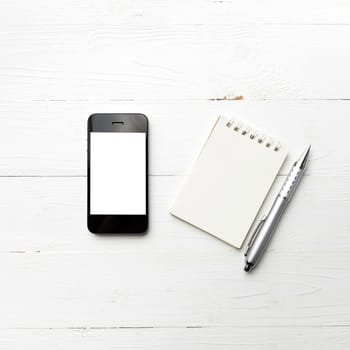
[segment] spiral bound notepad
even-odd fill
[[[286,151],[282,145],[274,139],[266,136],[241,122],[221,116],[217,120],[206,142],[194,164],[190,174],[185,180],[171,208],[170,212],[177,217],[236,247],[240,248],[261,206],[287,155]]]

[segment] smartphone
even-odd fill
[[[148,118],[142,114],[118,113],[116,114],[93,114],[88,119],[88,159],[87,172],[88,194],[87,198],[88,218],[87,222],[89,231],[93,233],[122,233],[133,234],[146,232],[148,225]]]

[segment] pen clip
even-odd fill
[[[246,248],[244,255],[247,256],[248,253],[250,248],[252,247],[258,234],[260,231],[263,225],[265,220],[266,220],[266,215],[264,215],[260,221],[253,234]]]

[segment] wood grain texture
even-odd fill
[[[213,0],[186,0],[186,2],[166,0],[159,1],[155,0],[135,0],[131,2],[127,0],[92,0],[88,2],[81,0],[62,0],[58,2],[48,2],[44,0],[28,0],[24,2],[17,0],[2,0],[0,4],[1,23],[7,26],[18,24],[30,25],[35,24],[120,24],[127,26],[134,22],[141,25],[154,24],[222,24],[243,23],[254,24],[258,23],[281,24],[311,24],[315,25],[326,24],[349,24],[349,5],[347,1],[339,0],[331,2],[324,0],[314,0],[306,2],[301,0],[281,3],[277,0],[267,0],[263,2],[256,0],[245,2],[234,0],[221,1]]]
[[[311,177],[305,178],[279,229],[260,268],[248,276],[243,270],[243,256],[239,251],[172,217],[167,211],[168,201],[174,188],[178,183],[178,177],[152,177],[151,218],[150,231],[147,237],[102,237],[89,234],[85,226],[85,178],[2,178],[0,182],[2,196],[3,230],[7,234],[1,236],[0,265],[8,267],[2,272],[1,309],[8,316],[0,321],[0,328],[122,327],[243,326],[345,326],[350,324],[347,273],[349,262],[349,222],[345,218],[350,208],[349,177]],[[20,221],[15,213],[21,213]]]
[[[1,284],[0,293],[0,348],[13,350],[25,347],[39,349],[222,349],[348,349],[350,345],[350,314],[348,268],[350,261],[350,165],[349,140],[350,124],[349,63],[350,6],[347,1],[262,1],[214,0],[159,1],[95,0],[87,1],[1,0],[0,5],[0,212],[1,224],[0,247]],[[220,114],[234,115],[282,140],[290,150],[290,157],[280,172],[273,189],[279,188],[294,157],[308,144],[312,144],[311,162],[305,177],[278,230],[260,267],[251,276],[244,273],[241,252],[173,217],[168,212],[169,204],[214,120]],[[151,221],[149,235],[142,237],[103,237],[90,234],[86,228],[86,119],[93,112],[143,112],[150,118],[150,188]],[[268,209],[273,197],[271,193],[258,216]]]
[[[10,254],[0,255],[1,266],[8,266],[2,274],[1,308],[6,317],[0,320],[0,328],[51,328],[74,327],[216,327],[236,326],[253,327],[261,326],[318,327],[349,326],[350,322],[347,282],[344,277],[347,273],[349,262],[349,253],[301,252],[271,252],[254,275],[247,275],[243,270],[242,255],[231,252],[231,256],[222,252],[202,253],[196,249],[179,252],[172,249],[170,244],[157,252],[153,250],[146,252],[135,248],[115,253],[56,253]]]
[[[279,350],[282,348],[286,350],[293,350],[297,348],[316,348],[322,350],[327,350],[331,347],[336,350],[348,348],[350,343],[348,337],[349,327],[320,328],[282,327],[238,327],[186,328],[182,329],[172,328],[161,329],[157,328],[146,329],[128,328],[87,329],[82,327],[73,329],[56,329],[0,330],[0,335],[4,348],[11,349],[21,348],[22,344],[36,344],[36,350],[75,348],[79,349],[94,350],[102,347],[107,350],[118,349],[133,349],[137,350],[164,349],[176,350],[180,348],[199,350],[230,349],[252,349],[256,350],[265,349]]]
[[[0,175],[45,175],[84,176],[86,172],[87,117],[94,112],[143,112],[150,118],[150,174],[155,175],[181,175],[185,174],[218,115],[223,114],[240,118],[268,135],[276,136],[290,149],[290,156],[280,174],[286,174],[295,157],[311,142],[313,148],[310,165],[307,171],[308,175],[350,175],[350,153],[346,151],[349,146],[350,118],[350,101],[325,101],[279,102],[267,101],[257,102],[235,101],[203,101],[121,102],[56,102],[4,103],[0,104]]]
[[[167,249],[177,252],[197,253],[205,255],[209,252],[224,256],[230,260],[235,257],[240,268],[243,257],[239,251],[170,215],[168,209],[176,191],[183,178],[175,176],[151,176],[150,181],[150,211],[150,233],[144,237],[129,237],[101,236],[89,234],[86,225],[86,179],[77,177],[0,178],[0,205],[2,216],[1,222],[4,234],[0,235],[0,252],[17,254],[38,252],[43,253],[77,252],[82,253],[115,253],[132,250],[149,254]],[[279,226],[279,232],[269,249],[277,253],[290,252],[294,254],[312,252],[320,255],[318,260],[322,261],[322,254],[334,254],[338,252],[344,255],[350,252],[350,243],[348,239],[350,228],[347,214],[350,210],[350,178],[338,176],[329,177],[305,176],[294,199],[290,204],[286,217]],[[279,178],[275,186],[279,187],[283,178]],[[267,202],[263,210],[270,206]]]
[[[220,99],[241,96],[250,100],[283,99],[349,99],[349,87],[348,59],[350,48],[345,44],[350,34],[350,26],[346,25],[243,25],[234,23],[225,25],[199,25],[195,24],[173,25],[162,24],[146,25],[135,23],[124,25],[109,25],[71,24],[61,25],[41,24],[4,26],[0,34],[2,53],[0,60],[0,76],[2,80],[0,95],[2,101],[33,100],[107,100],[124,99],[131,100],[158,99]]]

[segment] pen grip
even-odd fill
[[[278,194],[271,209],[266,218],[264,223],[255,240],[253,245],[249,251],[247,255],[247,261],[253,265],[256,265],[262,256],[268,245],[275,231],[284,211],[288,205],[288,201],[284,198]]]

